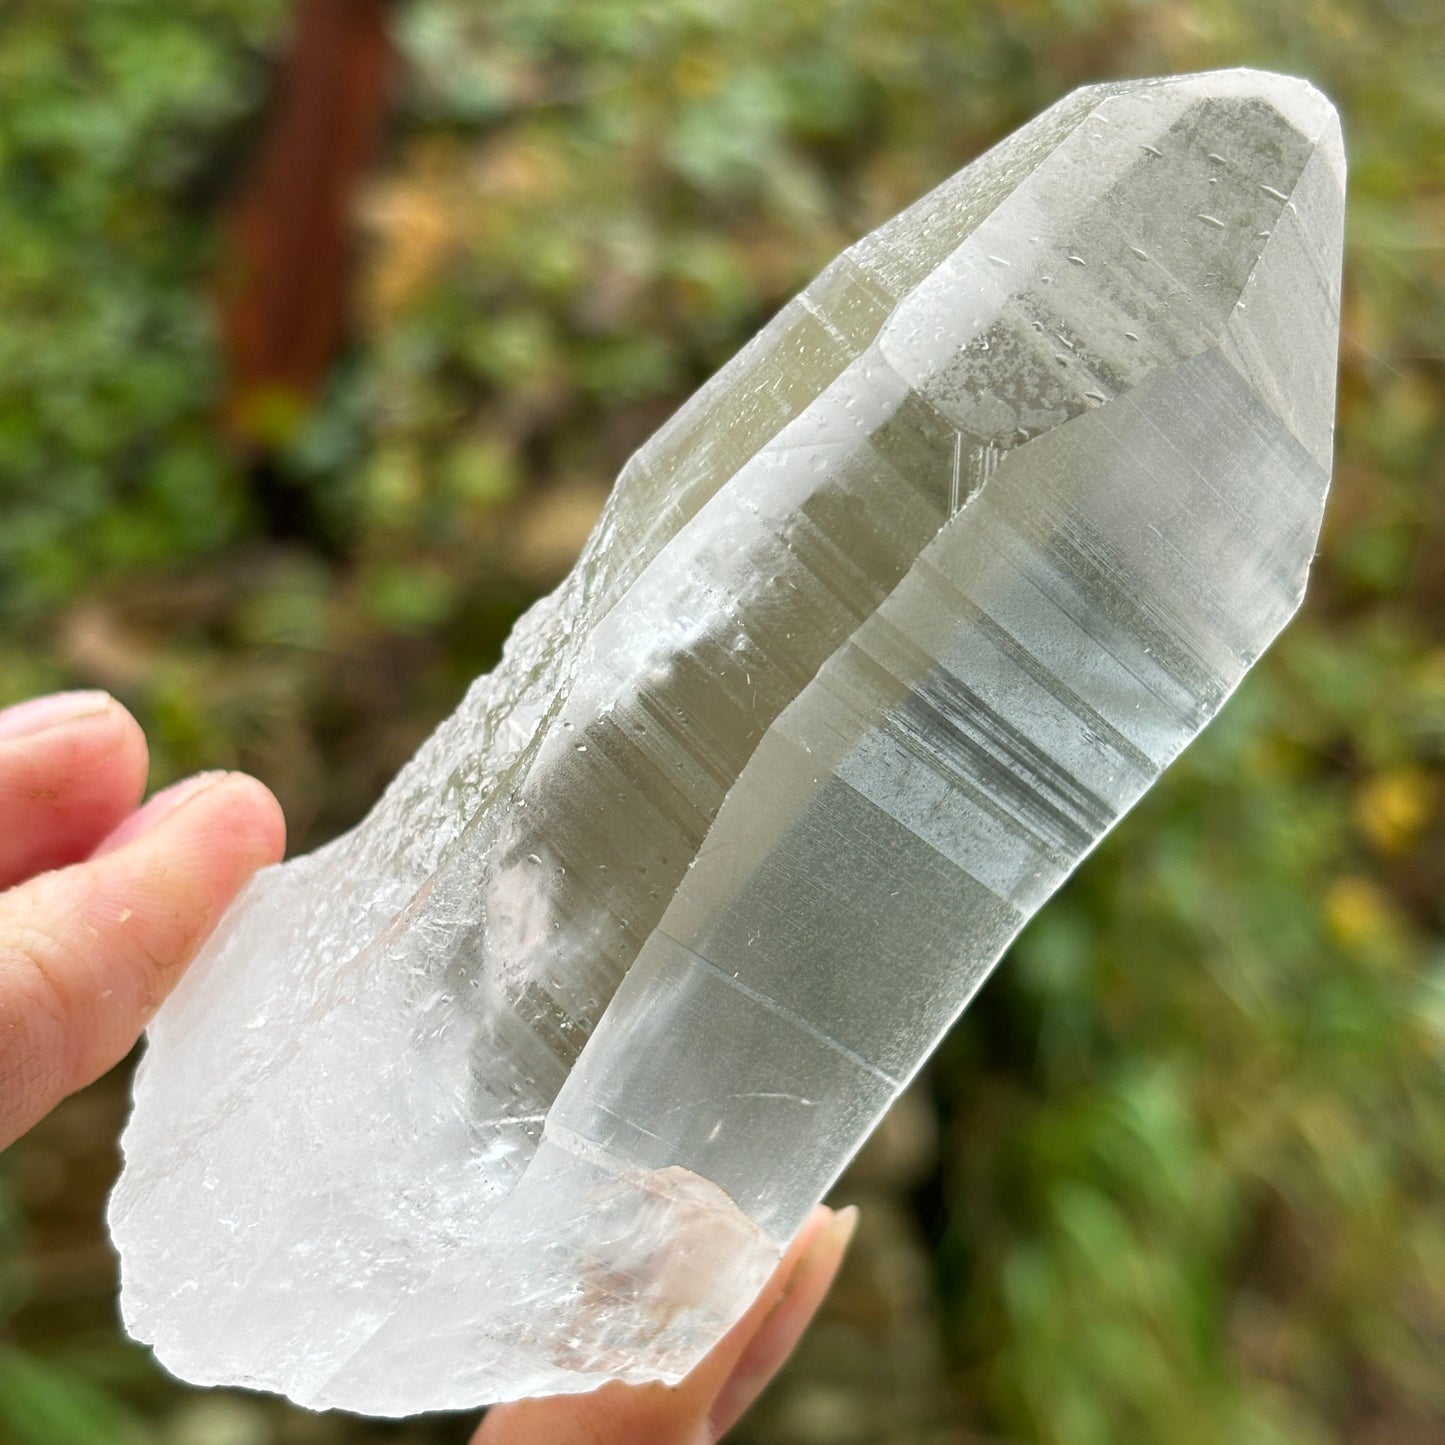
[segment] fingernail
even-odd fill
[[[0,739],[11,740],[40,733],[45,730],[101,714],[111,706],[113,699],[103,690],[61,692],[28,700],[0,711]]]
[[[712,1440],[717,1440],[736,1423],[762,1392],[792,1352],[813,1317],[836,1276],[860,1216],[855,1205],[842,1210],[814,1237],[789,1279],[782,1298],[744,1350],[730,1376],[719,1391],[708,1420]]]
[[[92,856],[100,857],[118,850],[150,830],[185,804],[231,775],[224,771],[211,771],[194,776],[158,792],[116,829],[97,847]]]

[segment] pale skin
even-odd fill
[[[11,1143],[67,1096],[94,1081],[125,1057],[152,1015],[248,876],[284,853],[285,825],[280,806],[261,782],[237,773],[202,773],[144,801],[149,756],[143,730],[120,704],[102,692],[54,694],[0,712],[0,1149]],[[472,1445],[712,1445],[736,1422],[790,1354],[837,1274],[856,1220],[856,1211],[817,1209],[748,1313],[678,1386],[608,1386],[592,1394],[523,1401],[493,1408],[481,1422]]]

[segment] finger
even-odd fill
[[[840,1265],[856,1222],[857,1211],[849,1208],[836,1215],[821,1206],[815,1210],[752,1307],[705,1359],[677,1386],[612,1384],[589,1394],[524,1401],[493,1407],[472,1440],[474,1445],[628,1445],[645,1440],[651,1445],[707,1445],[717,1440],[776,1373],[819,1306]]]
[[[86,858],[99,842],[136,808],[143,794],[147,770],[147,749],[142,731],[125,709],[104,692],[71,692],[37,698],[0,712],[0,889],[7,888],[27,877]]]
[[[247,877],[259,866],[279,859],[284,848],[284,824],[277,802],[261,784],[238,774],[210,774],[159,793],[102,843],[91,860],[39,876],[0,896],[0,1148],[30,1126],[61,1098],[95,1079],[125,1055],[150,1016]]]
[[[855,1205],[840,1211],[822,1233],[790,1280],[784,1296],[747,1343],[714,1399],[709,1414],[706,1441],[719,1440],[751,1406],[793,1352],[825,1298],[837,1274],[857,1224],[858,1211]]]

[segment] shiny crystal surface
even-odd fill
[[[741,1312],[800,1223],[1032,913],[1209,719],[1299,603],[1317,532],[1330,465],[1344,166],[1334,109],[1304,81],[1236,71],[1088,88],[1069,97],[836,260],[629,462],[573,574],[519,623],[499,669],[480,680],[353,834],[256,879],[153,1024],[111,1212],[128,1327],[185,1379],[269,1387],[307,1404],[391,1414],[682,1374]]]

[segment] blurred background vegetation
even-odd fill
[[[1336,482],[1312,592],[1301,617],[1204,738],[1041,916],[838,1191],[865,1206],[860,1240],[826,1317],[736,1438],[759,1445],[943,1442],[1427,1445],[1445,1438],[1445,415],[1445,104],[1439,11],[1427,0],[994,0],[315,0],[298,5],[282,0],[7,0],[0,12],[0,703],[59,686],[108,686],[154,737],[156,785],[197,767],[243,766],[269,781],[285,803],[299,850],[346,827],[496,652],[513,616],[566,569],[625,455],[832,254],[1075,85],[1101,78],[1252,63],[1310,76],[1344,111],[1352,179]],[[0,1161],[0,1442],[33,1445],[463,1441],[471,1423],[454,1416],[393,1425],[305,1414],[268,1398],[181,1388],[117,1331],[114,1264],[99,1223],[127,1087],[122,1070],[65,1106]],[[310,42],[335,73],[291,88],[294,123],[329,84],[354,113],[299,214],[277,104]],[[341,223],[331,250],[304,247],[330,195]]]

